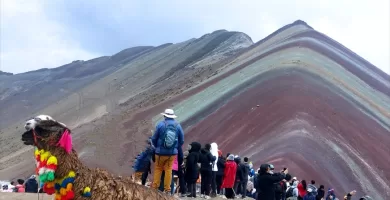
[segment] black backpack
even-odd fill
[[[293,197],[293,193],[294,189],[295,188],[291,187],[287,190],[286,194],[286,198]]]

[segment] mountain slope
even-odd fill
[[[257,166],[269,161],[279,169],[288,166],[293,175],[308,180],[313,178],[319,183],[336,188],[338,195],[356,188],[358,194],[367,193],[376,199],[390,199],[390,173],[388,169],[390,134],[390,77],[342,45],[315,30],[304,22],[299,20],[281,28],[262,40],[252,45],[251,39],[243,33],[229,32],[222,30],[177,44],[173,44],[149,51],[120,68],[38,112],[49,114],[72,127],[80,157],[87,165],[103,167],[124,175],[131,174],[130,163],[134,157],[144,146],[143,142],[161,117],[159,113],[168,107],[173,107],[185,130],[186,143],[193,141],[218,143],[223,152],[238,153],[242,156],[249,156]],[[1,176],[12,178],[32,172],[32,156],[22,149],[1,161]],[[22,131],[11,126],[3,131],[2,135],[6,140],[2,156],[21,147],[17,134]],[[10,166],[20,170],[17,175]]]
[[[2,148],[0,163],[0,170],[10,178],[28,173],[31,168],[25,165],[31,160],[28,153],[32,148],[26,148],[21,144],[19,135],[23,130],[22,125],[27,118],[42,113],[48,114],[63,122],[80,134],[75,135],[75,143],[83,141],[81,130],[77,131],[76,127],[91,131],[96,124],[104,124],[105,119],[126,109],[131,109],[135,104],[144,102],[144,99],[152,99],[156,92],[170,89],[172,85],[177,85],[185,89],[190,86],[188,77],[198,74],[199,78],[203,73],[211,73],[229,59],[229,56],[236,54],[241,50],[253,44],[250,38],[243,33],[224,31],[218,31],[203,36],[198,39],[193,39],[176,44],[166,44],[155,47],[136,47],[124,50],[112,56],[106,56],[86,61],[75,61],[69,64],[53,69],[43,69],[31,72],[9,76],[0,79],[0,131],[1,137],[0,144]],[[9,174],[7,170],[18,168],[21,174]],[[207,63],[198,63],[196,67],[190,65],[203,59],[210,59]],[[118,150],[117,143],[113,142],[113,152]],[[97,134],[89,138],[94,138],[99,141],[101,137]],[[112,137],[107,133],[105,137]]]

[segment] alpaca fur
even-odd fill
[[[113,175],[107,171],[102,169],[90,169],[84,165],[83,165],[74,149],[68,154],[64,149],[52,144],[56,144],[60,138],[66,127],[62,124],[54,120],[37,120],[33,129],[28,130],[22,135],[22,141],[27,145],[31,145],[35,144],[33,140],[33,130],[39,138],[36,144],[38,148],[50,151],[52,155],[56,156],[58,160],[58,165],[55,174],[55,178],[65,177],[72,169],[76,174],[75,180],[73,184],[73,190],[75,194],[74,200],[84,200],[88,199],[101,200],[171,200],[176,199],[157,190],[146,187],[135,183],[130,178],[124,178]],[[89,198],[81,196],[82,192],[85,187],[90,187],[92,196]]]

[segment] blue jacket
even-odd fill
[[[163,135],[165,132],[165,125],[164,121],[162,121],[157,124],[156,129],[152,137],[152,143],[156,149],[155,152],[158,155],[177,155],[178,153],[178,148],[182,146],[184,142],[184,134],[181,125],[178,123],[173,119],[168,119],[168,118],[164,120],[168,124],[172,124],[177,123],[177,127],[178,141],[175,148],[173,150],[165,149],[163,146]]]
[[[316,200],[316,195],[312,192],[307,194],[303,197],[303,200]]]
[[[149,146],[136,158],[135,164],[134,162],[133,168],[135,172],[146,172],[150,170],[149,168],[150,168],[151,161],[154,151],[153,147]]]

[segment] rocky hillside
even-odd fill
[[[21,156],[30,149],[23,147],[19,137],[23,130],[22,126],[26,119],[41,113],[52,115],[58,120],[63,122],[73,129],[80,128],[84,125],[91,131],[96,123],[104,124],[105,119],[116,113],[133,110],[134,106],[143,107],[147,100],[158,102],[165,100],[157,97],[161,91],[173,95],[181,92],[217,73],[218,68],[228,62],[233,56],[238,54],[253,44],[251,38],[244,33],[219,30],[196,39],[192,39],[176,44],[164,44],[156,47],[146,46],[129,48],[111,56],[105,56],[86,61],[79,60],[53,69],[43,69],[10,76],[0,75],[0,145],[2,149],[0,153],[0,171],[20,166],[23,170],[19,170],[21,174],[28,173],[30,167],[24,167],[25,157]],[[14,174],[0,173],[0,179],[15,178]],[[90,147],[80,155],[88,155]],[[180,89],[175,91],[171,88]]]

